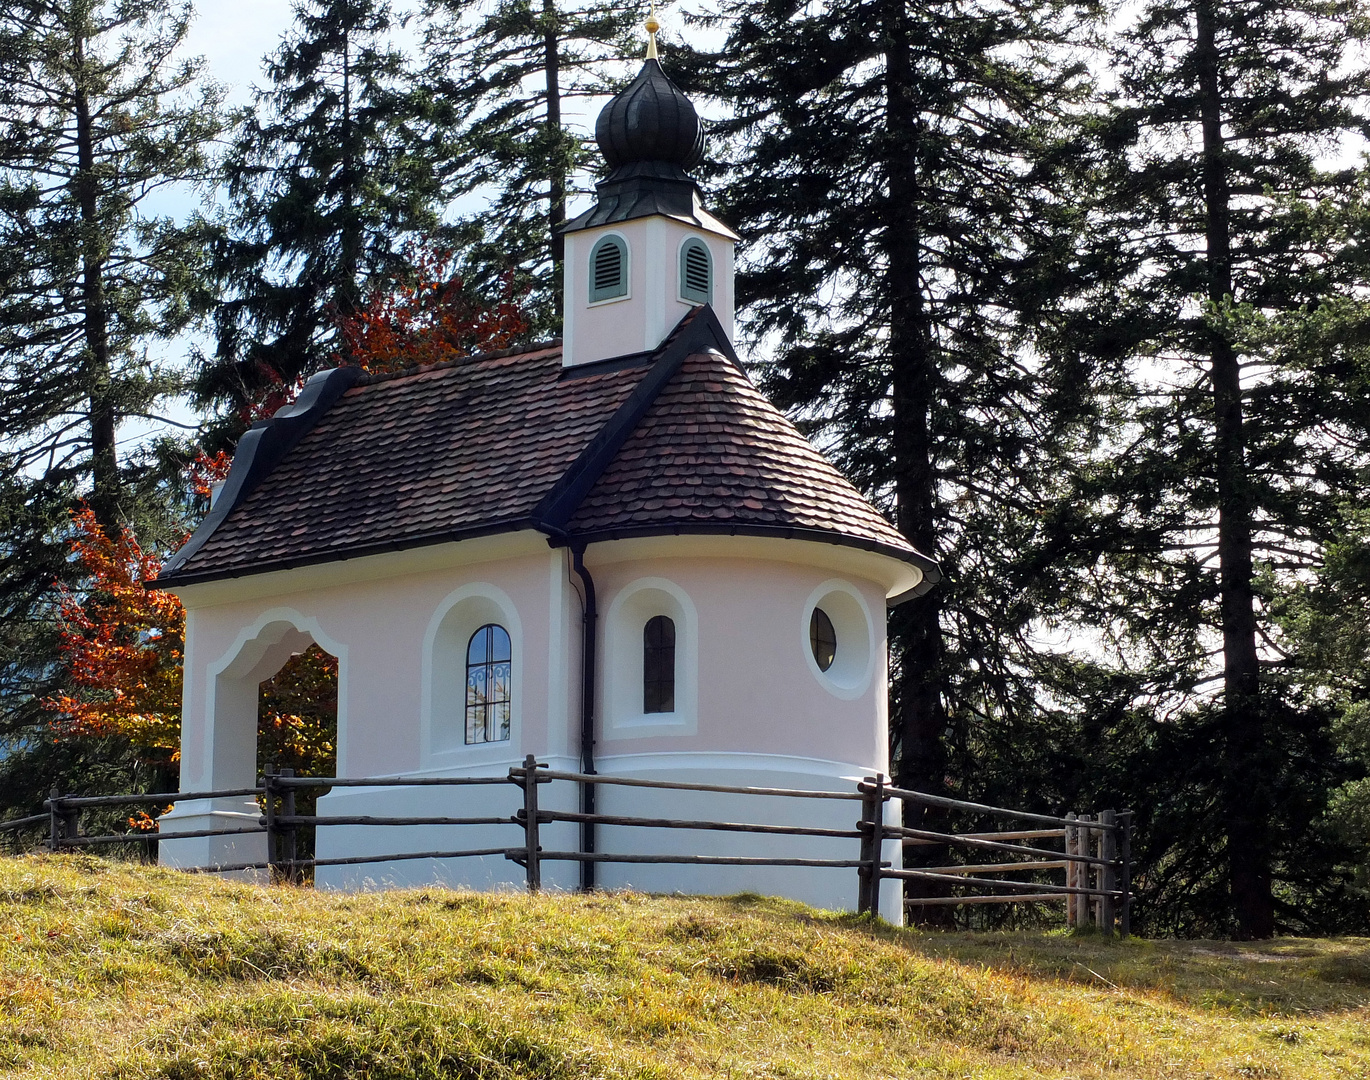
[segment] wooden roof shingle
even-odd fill
[[[713,312],[704,307],[689,314],[656,352],[564,370],[559,344],[485,356],[396,374],[369,377],[347,368],[316,376],[296,404],[255,427],[243,438],[221,497],[194,537],[165,565],[157,586],[245,575],[518,529],[540,529],[555,543],[587,542],[627,535],[719,531],[822,539],[877,550],[920,566],[928,587],[940,577],[934,563],[916,551],[745,377]]]

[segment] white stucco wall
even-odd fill
[[[188,611],[181,790],[249,786],[255,778],[256,685],[313,640],[339,657],[339,776],[499,775],[531,753],[563,769],[577,765],[581,610],[565,551],[528,532],[181,589]],[[739,537],[664,537],[592,545],[586,555],[600,605],[597,758],[602,773],[729,784],[852,790],[861,776],[887,771],[885,596],[908,588],[910,571],[893,560],[833,545]],[[855,871],[605,866],[598,879],[605,884],[690,892],[773,891],[832,908],[855,905]],[[506,742],[466,747],[453,695],[462,693],[465,640],[484,621],[499,621],[510,633],[514,660],[512,737]],[[783,822],[849,829],[860,812],[856,803],[770,800],[746,796],[680,796],[642,789],[604,789],[601,806],[611,812]],[[337,789],[319,801],[321,814],[477,816],[512,813],[520,803],[517,787]],[[518,845],[522,831],[515,826],[393,828],[348,825],[320,831],[319,858]],[[739,854],[807,852],[812,857],[855,858],[856,841],[602,827],[601,849]],[[335,888],[442,881],[476,887],[518,886],[523,869],[497,856],[478,860],[401,860],[362,867],[319,868],[318,883]],[[677,704],[680,715],[640,713],[641,628],[653,613],[669,614],[677,624]],[[838,661],[827,675],[817,670],[808,642],[808,619],[814,603],[823,603],[838,623]],[[213,828],[214,815],[253,813],[248,799],[177,805],[164,830]],[[163,861],[188,865],[216,861],[203,841],[162,841]],[[546,866],[548,887],[574,887],[579,870],[567,863]],[[576,849],[575,826],[550,826],[543,847]],[[549,788],[546,805],[575,809],[574,785]]]

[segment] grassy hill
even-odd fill
[[[76,857],[0,858],[0,1077],[174,1080],[246,1078],[527,1078],[581,1080],[598,1077],[862,1078],[1177,1077],[1370,1077],[1370,939],[1286,940],[1252,946],[1205,942],[1109,942],[1061,935],[917,933],[756,897],[702,900],[627,895],[477,895],[433,890],[352,896],[246,886]]]

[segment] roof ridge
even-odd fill
[[[373,373],[365,371],[357,381],[356,386],[367,386],[425,373],[444,370],[472,363],[549,350],[563,347],[562,338],[552,338],[547,341],[470,354],[452,359],[428,364],[422,364],[399,370]]]
[[[741,372],[741,365],[716,314],[709,304],[693,307],[682,317],[659,347],[651,367],[631,395],[612,415],[533,510],[532,516],[554,539],[564,535],[564,529],[585,497],[631,435],[664,388],[679,371],[689,356],[713,346]]]

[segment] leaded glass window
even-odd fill
[[[503,626],[488,624],[479,628],[472,636],[468,645],[465,720],[465,740],[468,745],[510,740],[511,716],[511,644],[509,635]]]
[[[645,714],[675,712],[675,624],[669,617],[658,615],[648,620],[644,628],[644,661],[643,710]]]
[[[810,642],[814,658],[820,670],[826,672],[835,660],[837,646],[836,631],[830,618],[822,608],[815,608],[810,619]]]

